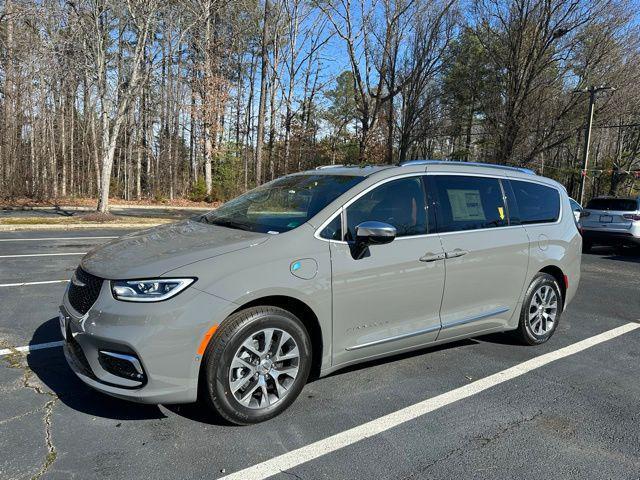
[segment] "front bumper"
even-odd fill
[[[640,246],[640,236],[636,236],[631,232],[613,231],[609,231],[602,229],[598,230],[594,229],[583,229],[582,231],[583,239],[597,245],[611,245],[609,246],[621,245]]]
[[[69,366],[81,380],[96,390],[120,398],[143,403],[189,403],[197,399],[199,369],[201,358],[197,353],[200,342],[211,326],[221,321],[235,309],[236,305],[220,298],[200,291],[192,286],[171,299],[156,303],[137,303],[116,301],[111,294],[108,281],[104,281],[98,299],[84,316],[75,311],[69,302],[66,291],[60,308],[65,337],[64,353]],[[105,353],[125,367],[130,365],[139,375],[126,378],[112,372],[121,373],[105,362]],[[122,363],[119,358],[129,359]]]

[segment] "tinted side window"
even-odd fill
[[[427,233],[427,219],[424,190],[420,176],[416,176],[390,181],[379,186],[364,195],[348,207],[346,211],[347,217],[347,230],[345,240],[353,240],[355,236],[355,227],[364,221],[378,221],[390,224],[396,228],[398,237],[423,234]]]
[[[320,233],[320,237],[325,239],[332,240],[342,240],[341,215],[337,215]]]
[[[589,201],[587,205],[587,209],[602,210],[627,211],[634,211],[638,209],[638,204],[636,200],[628,199],[604,198],[597,198]]]
[[[578,211],[582,210],[582,208],[578,202],[570,198],[569,200],[571,207],[572,210],[574,211]]]
[[[449,232],[506,226],[508,224],[506,207],[503,198],[502,190],[498,179],[482,177],[445,175],[434,175],[429,177],[430,189],[433,189],[437,208],[437,216],[438,232]]]
[[[517,201],[522,224],[543,223],[551,223],[557,221],[559,217],[560,207],[560,201],[559,192],[554,188],[531,182],[510,180]]]

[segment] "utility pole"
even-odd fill
[[[583,155],[583,163],[580,193],[580,204],[584,206],[584,201],[586,182],[591,134],[594,111],[596,96],[598,92],[607,90],[614,91],[615,87],[603,86],[592,86],[587,89],[573,91],[573,93],[589,93],[589,105],[587,117],[587,121],[585,131],[585,141]]]

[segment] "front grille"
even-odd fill
[[[97,299],[101,289],[103,280],[85,271],[79,266],[75,272],[68,290],[68,298],[71,305],[76,311],[83,315],[90,309]]]

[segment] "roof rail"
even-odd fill
[[[471,162],[439,160],[411,160],[400,164],[400,166],[427,165],[465,166],[470,166],[501,169],[513,171],[533,175],[537,175],[533,170],[526,168],[494,164],[475,162]]]
[[[315,167],[315,170],[320,170],[334,168],[338,168],[345,167],[345,165],[341,164],[336,164],[334,165],[327,165],[319,166]]]

